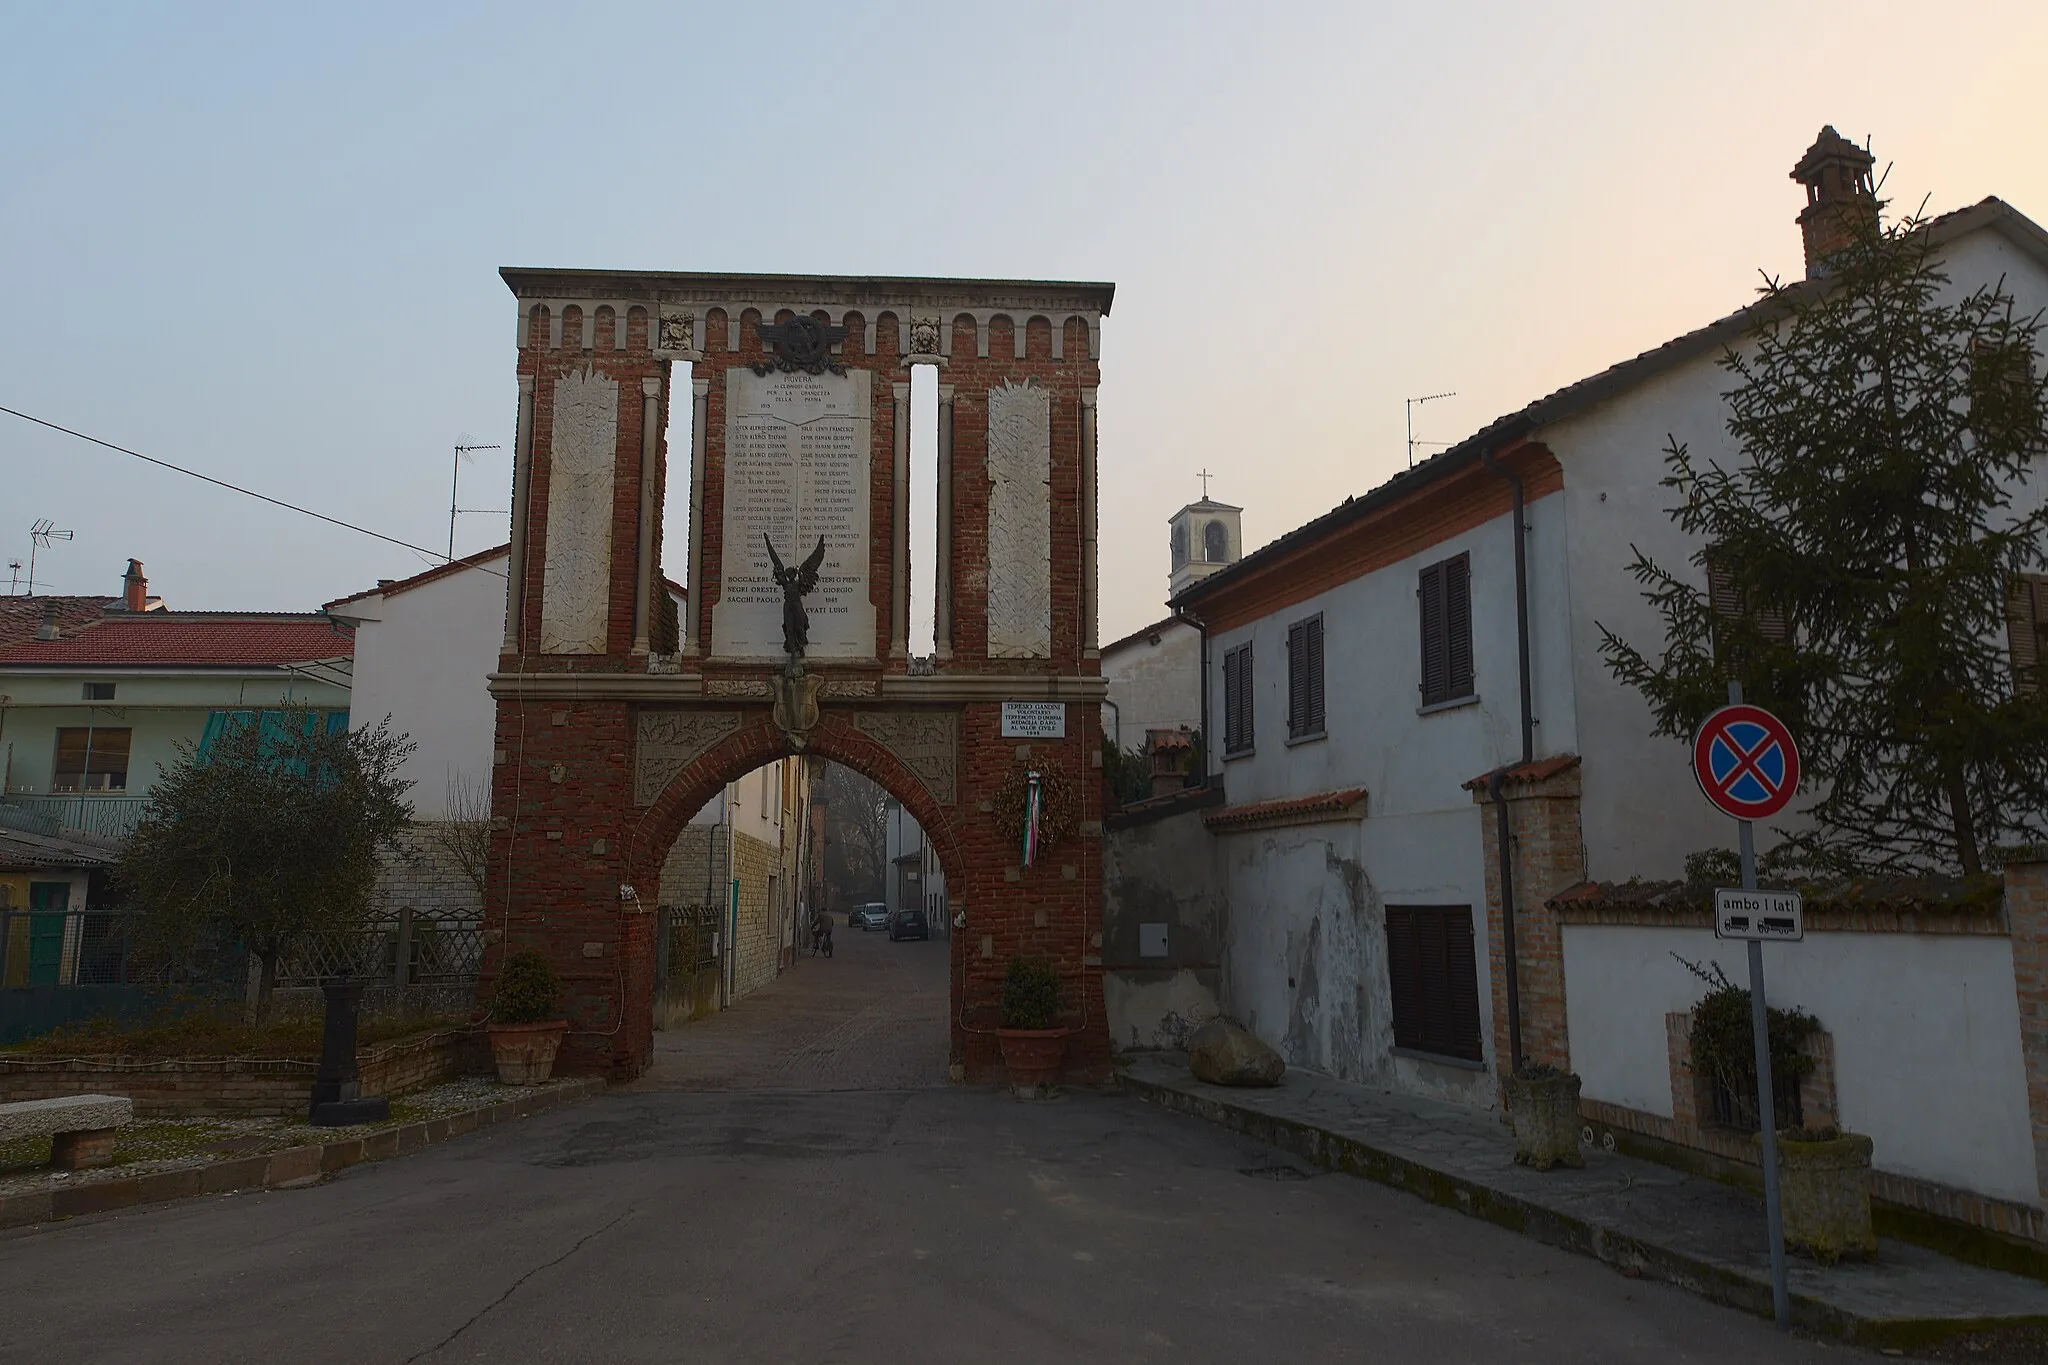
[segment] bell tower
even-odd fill
[[[1203,498],[1182,508],[1170,520],[1171,567],[1168,598],[1176,596],[1188,587],[1242,558],[1241,508],[1211,500],[1205,491]]]

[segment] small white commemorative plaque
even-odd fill
[[[1005,701],[1001,710],[1001,734],[1003,738],[1044,739],[1064,739],[1066,734],[1066,706],[1060,702],[1027,702]]]

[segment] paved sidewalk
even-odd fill
[[[835,955],[830,960],[803,955],[778,978],[719,1014],[656,1033],[653,1066],[629,1089],[785,1091],[908,1090],[948,1084],[949,939],[891,941],[884,932],[853,930],[841,922],[834,927]]]
[[[1769,1315],[1771,1302],[1761,1196],[1638,1159],[1592,1150],[1585,1169],[1538,1172],[1512,1163],[1512,1140],[1495,1116],[1292,1070],[1274,1090],[1230,1089],[1196,1082],[1177,1053],[1136,1057],[1121,1077],[1124,1087],[1155,1103],[1200,1116],[1299,1153],[1320,1165],[1372,1179],[1639,1274],[1673,1282],[1719,1302]],[[1914,1345],[1959,1329],[2048,1318],[2048,1284],[1953,1261],[1917,1246],[1886,1240],[1875,1263],[1824,1268],[1794,1256],[1788,1274],[1796,1325],[1873,1345]]]

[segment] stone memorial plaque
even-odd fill
[[[620,385],[614,380],[588,367],[563,375],[555,386],[551,451],[547,468],[547,538],[542,587],[541,651],[552,654],[602,654],[606,650],[610,603],[614,480]]]
[[[1001,705],[1001,734],[1003,738],[1060,739],[1065,737],[1065,704],[1058,702],[1029,702],[1007,701]]]
[[[804,600],[809,622],[808,658],[873,658],[875,651],[875,614],[868,584],[872,380],[870,372],[755,374],[744,368],[727,369],[722,559],[719,598],[713,607],[712,652],[716,657],[783,658],[783,598],[773,578],[764,532],[787,567],[795,567],[810,555],[822,534],[826,547],[817,586]]]
[[[990,485],[988,496],[987,607],[988,653],[991,658],[1048,658],[1051,654],[1051,506],[1050,499],[1051,423],[1050,391],[1028,380],[1022,384],[1005,383],[989,391],[986,468]]]

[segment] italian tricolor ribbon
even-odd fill
[[[1022,864],[1026,867],[1033,867],[1038,852],[1041,799],[1040,773],[1032,771],[1027,773],[1027,783],[1022,853]]]

